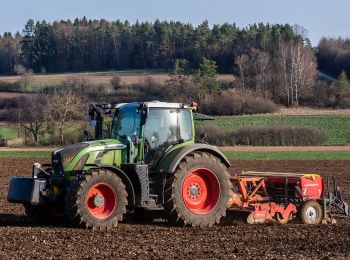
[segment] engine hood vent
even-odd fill
[[[52,156],[53,158],[57,158],[58,155],[60,155],[63,164],[67,164],[71,163],[75,156],[83,149],[89,146],[87,143],[79,143],[77,144],[69,145],[57,150],[53,152]]]

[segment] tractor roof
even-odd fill
[[[183,108],[188,108],[191,107],[187,104],[179,103],[172,103],[156,101],[152,101],[150,102],[143,102],[143,104],[150,108]]]
[[[146,107],[151,108],[190,108],[190,105],[182,103],[172,103],[156,101],[152,101],[150,102],[141,102],[125,103],[121,103],[116,105],[115,108],[120,108],[125,105],[132,104],[141,104]]]

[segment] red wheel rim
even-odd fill
[[[95,217],[99,219],[104,219],[111,215],[114,210],[116,207],[116,194],[113,188],[109,185],[105,183],[97,183],[91,187],[87,195],[86,200],[87,207],[89,212]]]
[[[192,212],[196,214],[207,214],[214,209],[218,202],[220,197],[220,186],[218,180],[216,176],[211,170],[204,168],[198,168],[190,171],[186,177],[183,184],[182,190],[182,194],[184,202],[187,208]]]

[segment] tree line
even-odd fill
[[[297,42],[309,43],[308,39],[300,31],[288,24],[254,24],[240,29],[234,24],[225,23],[221,25],[209,26],[207,20],[197,26],[186,23],[161,21],[136,23],[132,24],[127,21],[88,20],[85,17],[81,19],[56,21],[52,23],[41,21],[36,22],[29,20],[24,27],[23,31],[14,35],[7,33],[0,37],[0,73],[11,73],[19,71],[18,65],[35,72],[63,72],[120,69],[171,69],[176,59],[185,59],[189,61],[189,66],[196,69],[204,57],[216,61],[219,73],[231,73],[235,64],[234,59],[244,53],[249,53],[252,48],[274,55],[280,43]]]

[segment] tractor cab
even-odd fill
[[[184,144],[194,143],[194,128],[192,112],[193,106],[177,103],[168,103],[153,101],[154,102],[134,103],[124,103],[114,106],[115,110],[110,133],[110,139],[118,140],[123,144],[127,146],[128,152],[128,163],[137,163],[141,162],[153,166],[161,157],[166,151],[177,145]],[[101,126],[96,125],[96,139],[102,137],[100,133]],[[91,119],[98,121],[94,118]]]

